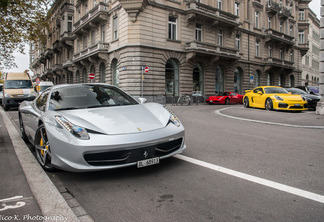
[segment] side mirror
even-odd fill
[[[142,104],[144,103],[148,100],[146,98],[138,98],[138,99],[141,105]]]
[[[260,91],[258,91],[257,94],[261,95],[264,94]]]

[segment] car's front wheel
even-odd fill
[[[55,170],[55,169],[51,163],[51,153],[50,144],[47,135],[45,127],[42,123],[37,130],[35,140],[35,148],[37,161],[39,162],[43,169],[44,169],[47,171],[51,171]]]
[[[268,110],[273,110],[273,103],[272,99],[268,98],[265,103],[265,109]]]
[[[243,104],[245,108],[249,108],[250,107],[249,104],[249,98],[247,97],[245,97],[243,103]]]
[[[230,99],[228,98],[226,98],[225,103],[226,105],[230,105]]]

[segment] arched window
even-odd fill
[[[219,95],[223,92],[224,92],[224,72],[221,66],[217,66],[216,68],[215,81],[215,91],[216,95],[220,94]]]
[[[87,73],[86,68],[84,68],[82,74],[83,78],[83,82],[86,83],[87,83],[88,77]]]
[[[306,78],[305,86],[306,84],[306,87],[309,83],[309,75],[307,73]]]
[[[255,80],[254,83],[255,83],[255,87],[257,87],[261,85],[260,83],[261,81],[261,71],[259,70],[257,70],[255,74],[255,78],[254,76]]]
[[[112,71],[113,85],[118,86],[119,86],[119,72],[118,65],[118,61],[117,59],[113,59],[112,63],[111,67],[112,65]]]
[[[272,73],[268,73],[267,78],[267,85],[270,86],[274,85],[273,80],[273,74]]]
[[[278,85],[282,87],[285,87],[285,75],[284,74],[280,74],[279,79],[279,84]]]
[[[295,82],[294,75],[290,75],[289,81],[289,85],[290,87],[294,87],[295,86]]]
[[[77,70],[76,75],[76,83],[80,83],[80,74],[79,70]]]
[[[106,81],[106,68],[105,63],[102,62],[100,65],[99,69],[100,71],[100,82],[105,83]]]
[[[243,73],[241,69],[241,68],[236,67],[234,71],[234,92],[241,94],[241,81],[242,73]]]
[[[204,75],[203,68],[198,64],[196,64],[193,70],[193,91],[197,94],[204,94]]]
[[[165,68],[165,88],[166,96],[171,95],[178,96],[179,94],[179,66],[177,62],[175,60],[171,59],[167,61]]]
[[[68,83],[72,84],[73,82],[73,74],[72,71],[69,76],[68,74],[69,79],[68,77]]]

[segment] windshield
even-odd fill
[[[265,88],[265,93],[268,94],[277,94],[275,93],[282,94],[289,94],[288,91],[282,88],[276,87],[267,87],[269,88]]]
[[[6,80],[5,83],[5,89],[15,89],[28,88],[32,88],[32,82],[29,80]]]
[[[313,93],[318,94],[319,94],[319,87],[313,86],[309,86],[309,88]]]
[[[111,106],[115,106],[134,105],[139,103],[134,99],[121,90],[115,87],[106,85],[71,85],[66,87],[55,89],[51,92],[50,100],[49,105],[50,103],[49,110],[59,110],[78,109],[104,107]]]
[[[301,95],[304,94],[308,94],[306,92],[300,89],[296,88],[290,88],[286,89],[287,91],[292,93],[293,94],[297,94]]]

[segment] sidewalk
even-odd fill
[[[9,135],[3,121],[2,115],[0,115],[0,173],[1,177],[0,188],[0,221],[37,221],[35,220],[31,220],[35,217],[41,217],[42,214],[37,202],[34,197],[31,191],[21,166],[17,157],[12,143]]]
[[[62,196],[44,171],[40,166],[25,143],[20,137],[16,129],[12,124],[4,110],[0,106],[0,123],[1,127],[0,134],[0,170],[1,176],[0,189],[0,221],[74,221],[80,221],[78,219]]]

